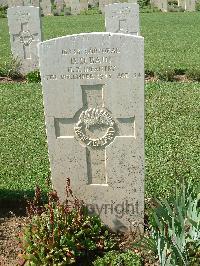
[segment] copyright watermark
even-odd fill
[[[96,204],[86,204],[86,206],[90,214],[97,214],[99,215],[104,214],[108,215],[106,214],[116,215],[117,218],[122,218],[125,214],[134,215],[139,214],[139,204],[137,200],[135,203],[131,203],[126,200],[126,201],[119,203],[101,204],[102,205]]]

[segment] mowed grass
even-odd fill
[[[199,143],[200,107],[200,95],[198,83],[147,83],[145,91],[145,96],[146,100],[145,107],[146,112],[145,133],[146,171],[145,175],[146,179],[146,196],[151,197],[163,195],[168,196],[176,186],[175,181],[190,177],[198,182],[200,169]],[[1,167],[0,174],[0,199],[5,198],[19,199],[25,194],[30,196],[33,195],[34,187],[38,185],[45,189],[45,180],[49,175],[49,166],[45,130],[41,88],[39,84],[0,84],[0,103],[1,107],[0,120],[0,163]]]
[[[199,35],[200,27],[200,12],[188,12],[186,13],[152,13],[140,14],[141,26],[141,33],[145,40],[145,70],[154,72],[163,69],[174,69],[184,71],[191,69],[200,69],[200,39]],[[55,17],[51,16],[42,18],[42,25],[45,40],[61,36],[85,32],[94,32],[105,31],[104,22],[104,16],[100,14],[94,15],[78,15],[80,16]],[[7,19],[0,19],[0,65],[11,58],[10,49]]]
[[[17,84],[0,84],[0,107],[1,105],[0,119],[0,198],[18,198],[24,195],[33,195],[34,191],[34,187],[38,184],[45,190],[45,180],[49,175],[49,168],[47,146],[45,136],[45,129],[41,88],[39,84]]]

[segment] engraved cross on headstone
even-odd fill
[[[127,21],[126,19],[123,19],[119,20],[119,28],[117,32],[120,33],[127,33],[128,32],[128,28]]]
[[[72,132],[71,127],[74,123],[74,133],[77,140],[82,145],[86,146],[87,176],[88,174],[88,184],[93,185],[108,185],[108,178],[106,168],[107,157],[106,152],[106,146],[113,142],[116,136],[124,137],[122,136],[135,137],[135,121],[134,117],[126,118],[114,118],[110,112],[105,108],[104,99],[104,84],[99,84],[97,85],[86,85],[82,86],[82,96],[83,106],[75,115],[73,119],[63,119],[55,118],[55,125],[57,138],[65,138],[71,134],[67,132]]]
[[[31,59],[31,49],[30,44],[36,39],[34,38],[39,36],[38,33],[35,33],[31,34],[30,30],[29,32],[28,22],[23,22],[25,23],[21,23],[21,29],[19,33],[17,34],[13,34],[13,42],[17,40],[16,39],[21,43],[22,43],[23,55],[24,59]]]

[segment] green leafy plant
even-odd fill
[[[138,0],[138,3],[141,8],[146,8],[144,7],[150,6],[150,0]]]
[[[103,258],[99,258],[93,262],[93,265],[96,266],[141,266],[141,260],[139,256],[133,252],[129,250],[128,251],[121,253],[118,251],[111,251],[105,254]]]
[[[7,16],[7,10],[8,6],[6,6],[0,5],[0,18],[6,18]]]
[[[200,11],[200,0],[197,0],[196,3],[196,11]]]
[[[19,59],[18,58],[14,58],[10,61],[9,62],[5,62],[3,66],[0,69],[0,75],[3,77],[8,77],[13,79],[22,78],[22,74],[20,73],[21,63]]]
[[[163,69],[159,69],[161,70],[156,71],[155,75],[159,80],[164,81],[172,82],[174,79],[175,74],[175,70],[169,67],[170,68]]]
[[[191,80],[200,82],[200,68],[195,68],[193,69],[188,69],[190,70],[186,71],[186,74],[187,78]]]
[[[81,13],[79,14],[84,15],[88,15],[101,14],[101,10],[99,8],[95,7],[92,7],[87,10],[86,9],[81,11]]]
[[[158,205],[156,209],[152,213],[150,220],[150,232],[149,237],[145,237],[135,246],[139,246],[144,249],[151,250],[154,254],[158,256],[159,260],[161,266],[174,265],[184,266],[189,265],[200,265],[200,205],[199,207],[200,199],[200,194],[195,193],[196,189],[192,185],[190,181],[188,184],[181,184],[181,190],[176,192],[176,196],[168,201],[164,199],[157,201]]]
[[[48,200],[48,204],[44,205],[41,204],[41,192],[39,188],[37,188],[35,198],[33,202],[29,203],[28,212],[30,219],[29,223],[25,227],[19,238],[23,251],[22,258],[27,265],[67,265],[75,263],[83,262],[89,265],[95,259],[97,255],[102,255],[106,252],[118,247],[117,246],[117,239],[115,235],[108,231],[107,227],[102,224],[100,218],[97,216],[89,216],[85,207],[73,194],[70,187],[69,179],[67,180],[66,192],[69,198],[64,203],[60,203],[56,192],[52,191],[49,195]]]
[[[40,75],[39,70],[34,70],[36,71],[29,72],[26,76],[26,80],[30,83],[38,83],[42,80],[41,79]]]

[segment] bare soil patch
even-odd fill
[[[27,80],[23,78],[13,79],[9,77],[0,77],[0,83],[25,83],[26,81]]]
[[[10,207],[10,203],[2,202],[1,200],[0,209],[0,266],[14,266],[19,265],[18,263],[20,262],[18,256],[20,252],[20,248],[18,244],[17,237],[22,227],[25,223],[27,218],[25,215],[25,206],[22,205],[20,201],[18,208],[8,208]]]

